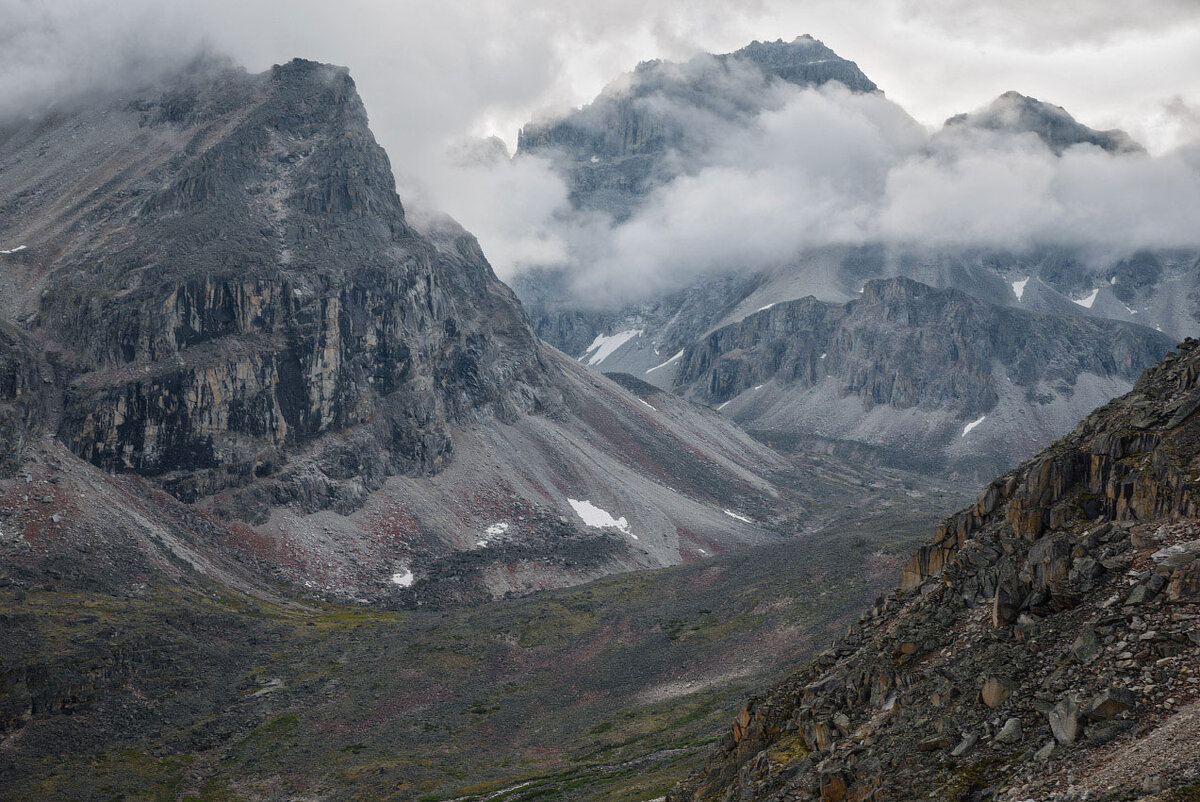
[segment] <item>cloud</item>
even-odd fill
[[[738,129],[727,124],[706,155],[707,164],[693,174],[682,176],[653,193],[634,218],[613,227],[607,247],[576,277],[578,295],[593,300],[627,300],[641,293],[680,286],[700,274],[759,268],[791,260],[801,248],[863,241],[870,230],[871,199],[882,195],[889,165],[921,146],[925,132],[900,109],[882,97],[852,93],[837,84],[817,90],[792,89],[781,108],[763,113]]]
[[[446,210],[477,234],[500,274],[509,277],[533,264],[573,263],[580,293],[594,300],[678,285],[701,272],[772,264],[822,243],[881,241],[956,244],[969,240],[1014,246],[1048,240],[1099,243],[1110,250],[1153,244],[1193,246],[1196,236],[1196,113],[1200,100],[1200,7],[1192,0],[1150,0],[1136,6],[1114,0],[1069,0],[1051,5],[1025,0],[981,4],[964,0],[815,0],[802,4],[778,0],[493,0],[396,1],[138,0],[0,0],[0,123],[94,96],[150,83],[207,50],[228,54],[254,72],[297,56],[349,65],[366,103],[373,129],[392,159],[402,197],[416,220],[431,207]],[[790,91],[756,100],[767,111],[749,121],[666,101],[659,112],[683,120],[696,138],[682,176],[652,194],[639,214],[621,224],[572,211],[564,185],[547,162],[528,159],[465,164],[446,149],[464,136],[499,134],[512,147],[517,128],[536,114],[560,113],[591,98],[603,85],[642,59],[731,51],[754,39],[792,38],[803,31],[816,34],[859,66],[927,126],[1011,88],[1049,98],[1098,128],[1119,125],[1147,138],[1156,157],[1112,156],[1083,150],[1055,159],[1029,139],[935,142],[887,100]]]
[[[965,37],[979,43],[1000,43],[1033,49],[1054,46],[1070,47],[1104,45],[1120,40],[1156,35],[1185,26],[1200,24],[1200,7],[1192,0],[1143,0],[1137,4],[1097,2],[1093,0],[1057,0],[1053,4],[1040,0],[1000,0],[983,4],[967,0],[901,0],[897,5],[900,16],[955,37]]]
[[[756,116],[715,122],[694,109],[677,108],[664,100],[655,107],[660,114],[674,114],[678,125],[706,125],[698,150],[682,160],[690,169],[651,192],[628,220],[599,222],[591,212],[585,225],[569,214],[563,201],[543,208],[542,228],[569,258],[548,264],[566,267],[577,303],[594,307],[612,307],[682,287],[705,275],[758,270],[786,264],[815,249],[875,243],[921,251],[986,248],[1021,251],[1038,246],[1075,247],[1097,259],[1116,259],[1145,248],[1200,248],[1200,149],[1182,148],[1157,157],[1142,153],[1109,153],[1089,144],[1077,145],[1057,156],[1036,134],[957,125],[931,136],[899,107],[880,95],[855,94],[835,83],[818,89],[776,86],[779,97],[759,98],[769,108]],[[499,274],[508,277],[544,262],[496,260]],[[751,80],[732,92],[748,98],[756,83]]]

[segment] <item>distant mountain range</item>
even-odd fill
[[[1085,247],[1041,246],[1015,251],[988,246],[882,243],[805,249],[779,265],[705,272],[680,289],[660,290],[637,302],[607,307],[579,296],[572,263],[528,270],[513,281],[541,337],[601,372],[625,371],[672,392],[703,401],[780,445],[833,441],[870,447],[889,463],[983,478],[1033,453],[1093,406],[1131,386],[1139,371],[1162,355],[1173,340],[1200,332],[1200,252],[1149,249],[1117,260],[1101,258]],[[778,107],[781,87],[813,89],[837,81],[855,94],[880,91],[857,67],[808,36],[790,42],[758,43],[724,56],[702,56],[680,65],[651,61],[605,89],[592,103],[556,121],[531,124],[523,130],[516,159],[528,154],[548,158],[568,184],[576,208],[605,210],[619,221],[633,214],[649,196],[697,167],[715,136]],[[951,117],[931,141],[952,141],[972,133],[1041,142],[1052,160],[1077,147],[1094,147],[1111,154],[1138,155],[1143,149],[1122,131],[1097,131],[1077,122],[1062,108],[1009,91],[980,111]],[[846,338],[829,343],[830,329],[781,325],[785,315],[845,306],[851,313],[855,342],[887,342],[896,335],[893,305],[873,302],[882,289],[860,296],[876,278],[902,298],[962,298],[961,306],[936,304],[927,314],[910,315],[909,338],[956,344],[962,354],[989,354],[974,366],[978,380],[956,380],[958,359],[945,359],[946,350],[916,348],[901,361],[874,362],[863,372],[841,362]],[[996,328],[1016,325],[1027,347],[1049,356],[1038,363],[1055,366],[1053,380],[992,350]],[[905,387],[914,375],[936,377],[937,393],[880,392],[880,386]],[[960,309],[987,310],[992,322],[973,329],[953,316]],[[748,353],[739,344],[751,331],[762,331]],[[914,451],[907,442],[919,436],[925,447]],[[786,226],[788,208],[773,213]],[[1057,368],[1065,355],[1077,368]],[[741,94],[729,94],[733,73]],[[682,127],[681,121],[694,121],[699,131]],[[900,276],[928,286],[894,282]],[[966,293],[949,297],[933,289]]]

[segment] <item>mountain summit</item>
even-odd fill
[[[1144,148],[1120,129],[1096,130],[1076,121],[1064,108],[1009,90],[977,112],[958,114],[948,119],[945,124],[947,130],[970,128],[1011,133],[1033,133],[1058,155],[1073,145],[1090,144],[1110,152],[1144,152]]]
[[[689,166],[724,128],[782,103],[779,86],[816,87],[835,81],[856,92],[875,92],[877,87],[853,62],[842,58],[812,36],[801,36],[790,42],[754,42],[730,54],[703,54],[681,63],[657,60],[640,63],[632,72],[608,85],[592,103],[555,120],[529,123],[519,133],[518,154],[536,154],[550,157],[566,175],[573,203],[580,208],[604,210],[618,220],[627,218],[642,196],[654,187],[688,171]]]

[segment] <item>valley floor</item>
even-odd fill
[[[458,610],[387,612],[300,599],[264,601],[198,578],[103,593],[72,590],[49,577],[5,576],[0,594],[0,634],[7,647],[0,659],[0,798],[195,800],[353,799],[564,799],[619,800],[656,798],[695,768],[747,693],[778,676],[846,627],[874,597],[894,586],[902,557],[925,535],[937,513],[932,506],[845,512],[837,528],[674,568],[625,574],[582,586]]]

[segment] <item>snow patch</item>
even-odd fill
[[[1118,281],[1118,277],[1115,275],[1111,277],[1109,281],[1110,285],[1116,285]]]
[[[720,411],[731,403],[733,399],[729,399],[731,400],[724,402],[717,407],[716,408],[717,411]]]
[[[491,525],[486,528],[485,533],[490,537],[497,537],[503,535],[508,532],[510,525],[506,522],[499,522]]]
[[[823,360],[827,357],[827,353],[822,353],[819,357],[819,359]]]
[[[759,312],[767,310],[775,306],[777,302],[773,302],[761,307],[757,311]]]
[[[724,509],[723,512],[728,516],[743,522],[750,524],[754,523],[752,520],[733,511],[728,509]]]
[[[638,401],[645,406],[650,409],[657,412],[656,408],[645,401],[639,398]]]
[[[762,389],[764,385],[762,384],[755,386],[753,389],[757,391]]]
[[[1091,308],[1099,293],[1099,288],[1096,288],[1087,296],[1081,299],[1072,299],[1074,303],[1085,308]]]
[[[643,335],[643,329],[621,331],[612,335],[598,335],[588,347],[580,361],[587,357],[589,366],[595,366],[602,362],[614,353],[619,348],[634,338]]]
[[[961,437],[964,437],[971,431],[985,420],[986,416],[985,415],[974,421],[969,423],[964,427]]]
[[[1021,301],[1024,293],[1025,287],[1029,281],[1029,277],[1025,278],[1026,279],[1011,282],[1012,289],[1018,301]]]
[[[0,250],[0,254],[12,254],[20,252],[26,250],[27,246],[23,245],[11,249],[5,250]]]
[[[672,363],[680,359],[684,355],[684,350],[681,350],[666,361],[645,371],[645,374],[648,374]]]
[[[637,541],[637,536],[631,533],[627,519],[623,516],[619,518],[615,518],[608,512],[594,505],[589,500],[579,500],[568,498],[568,502],[585,525],[595,528],[615,528]]]
[[[395,573],[391,576],[391,582],[402,587],[410,587],[414,582],[415,578],[410,569],[405,568]]]

